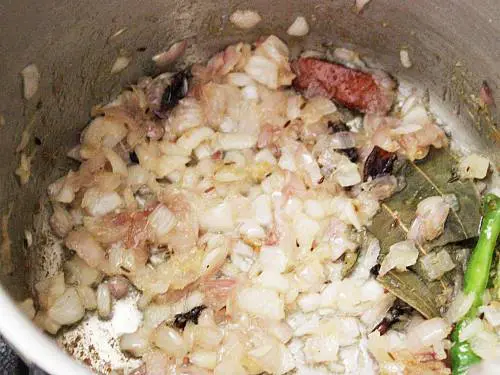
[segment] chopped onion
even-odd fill
[[[371,0],[355,0],[355,9],[356,13],[360,13],[363,9]]]
[[[307,362],[311,363],[315,363],[328,362],[336,359],[338,353],[339,347],[338,343],[333,336],[320,336],[307,339],[305,342],[304,352]]]
[[[199,218],[200,222],[200,226],[206,230],[217,232],[222,231],[230,231],[234,229],[233,213],[232,208],[229,202],[223,202],[219,204],[206,210],[202,213]]]
[[[327,212],[330,212],[344,222],[348,224],[352,224],[356,229],[361,230],[361,223],[358,217],[352,200],[346,197],[336,196],[328,202],[327,207]]]
[[[459,174],[461,178],[466,179],[482,179],[486,177],[489,167],[490,163],[488,159],[484,157],[477,154],[471,154],[460,160],[459,169]]]
[[[15,170],[15,173],[19,178],[21,185],[24,185],[28,183],[31,175],[31,161],[34,155],[33,153],[31,156],[26,155],[23,151],[21,154],[19,167]]]
[[[460,320],[470,309],[474,301],[474,294],[472,293],[468,294],[464,294],[461,290],[459,293],[453,300],[445,315],[446,320],[450,323],[454,323]]]
[[[108,40],[110,41],[124,33],[127,29],[128,28],[124,27],[115,32],[111,35],[109,36]]]
[[[284,304],[282,299],[277,292],[272,290],[261,287],[252,287],[250,288],[246,288],[240,291],[237,296],[238,305],[244,310],[250,313],[265,319],[279,320],[284,318]]]
[[[197,351],[190,354],[189,358],[191,363],[199,367],[206,369],[212,370],[216,367],[217,363],[217,353],[210,351]]]
[[[230,21],[236,26],[243,29],[248,29],[252,28],[258,24],[262,19],[260,15],[256,12],[251,10],[237,10],[230,15]]]
[[[214,370],[214,375],[224,375],[228,374],[237,375],[247,375],[248,373],[244,367],[237,361],[233,359],[225,359],[218,363],[215,369]]]
[[[59,298],[63,294],[66,289],[64,279],[64,275],[62,272],[50,277],[42,280],[35,284],[35,288],[37,292],[39,302],[42,308],[47,309],[54,304],[55,300]]]
[[[256,373],[265,372],[273,374],[282,375],[288,372],[295,367],[294,359],[287,347],[275,340],[266,339],[254,349],[248,352],[248,355],[254,364]]]
[[[337,158],[337,164],[335,165],[334,176],[335,180],[343,187],[354,186],[362,181],[360,173],[357,164],[352,162],[345,156],[340,154]]]
[[[53,213],[49,220],[51,228],[55,234],[61,238],[64,238],[72,229],[74,224],[73,219],[71,215],[65,208],[58,204],[53,204]]]
[[[167,236],[170,231],[176,226],[177,220],[172,212],[164,205],[160,203],[155,209],[148,217],[148,223],[154,231],[156,238],[156,242],[160,244],[165,244],[168,240]]]
[[[496,327],[500,326],[500,302],[496,301],[492,301],[489,305],[480,307],[480,312],[485,314],[484,315],[485,319],[494,327]]]
[[[253,202],[253,208],[255,212],[255,217],[257,222],[262,225],[271,225],[273,218],[272,213],[271,200],[269,196],[264,194],[258,196]]]
[[[100,280],[101,276],[100,272],[96,269],[90,266],[82,259],[76,255],[64,264],[65,276],[67,284],[75,284],[81,286],[90,286],[96,284]]]
[[[99,317],[103,319],[107,319],[110,317],[112,308],[111,299],[111,295],[110,290],[107,283],[101,283],[97,289],[97,309]]]
[[[449,271],[456,267],[453,261],[447,251],[443,249],[443,250],[437,252],[433,252],[426,255],[421,258],[420,262],[423,268],[430,280],[434,280],[439,278]]]
[[[413,221],[407,236],[408,238],[418,243],[422,243],[425,241],[430,241],[439,236],[444,230],[444,226],[451,206],[446,202],[444,198],[440,196],[434,196],[423,199],[418,205],[416,212],[417,217]]]
[[[262,286],[269,289],[275,290],[281,293],[285,293],[288,291],[290,284],[287,278],[278,273],[274,271],[264,271],[256,278],[256,282]]]
[[[124,56],[121,56],[117,57],[111,69],[111,74],[115,74],[120,72],[127,68],[131,60],[129,57]]]
[[[128,167],[127,174],[127,184],[133,187],[138,188],[143,185],[145,185],[149,181],[151,176],[149,172],[138,164],[137,165],[133,165]]]
[[[204,275],[211,274],[218,270],[224,263],[228,255],[228,249],[225,245],[221,247],[218,247],[206,253],[201,266],[202,271]]]
[[[187,348],[185,343],[181,335],[174,329],[166,325],[162,325],[156,329],[153,335],[152,340],[156,346],[163,350],[168,354],[173,356],[177,358],[183,358],[187,352]]]
[[[310,312],[314,311],[318,309],[321,303],[321,295],[318,293],[309,293],[307,294],[303,294],[298,297],[297,302],[302,311],[306,312]]]
[[[253,55],[248,61],[245,67],[245,72],[256,81],[272,89],[278,89],[278,69],[277,65],[270,60],[262,56],[257,56]]]
[[[127,166],[125,162],[116,152],[111,149],[104,149],[104,154],[108,160],[111,165],[113,172],[117,174],[121,175],[125,177],[128,175]]]
[[[77,289],[78,295],[79,295],[83,305],[86,310],[95,310],[97,307],[97,299],[95,291],[91,287],[87,286],[79,286]]]
[[[410,68],[412,67],[412,63],[410,59],[408,50],[406,49],[401,49],[400,52],[400,59],[402,66],[406,68]]]
[[[177,106],[174,109],[170,115],[168,121],[169,124],[176,133],[181,133],[187,129],[197,127],[203,125],[205,119],[204,116],[203,110],[199,102],[189,97],[181,100]]]
[[[332,134],[329,138],[329,143],[332,148],[337,149],[347,149],[356,147],[356,137],[354,133],[350,132],[338,132],[334,134]]]
[[[320,231],[320,226],[316,221],[311,219],[303,214],[298,214],[294,219],[294,226],[295,232],[297,236],[297,241],[300,248],[303,252],[308,252],[311,250],[313,242],[317,233]]]
[[[280,247],[274,246],[262,246],[259,255],[259,260],[261,267],[265,270],[276,271],[280,273],[284,272],[286,270],[288,259],[284,251]]]
[[[451,330],[451,325],[441,318],[432,318],[412,327],[409,329],[407,338],[409,347],[415,351],[438,343],[442,340],[447,337]]]
[[[327,98],[319,96],[317,96],[310,99],[306,104],[301,113],[301,117],[305,124],[313,124],[319,121],[323,117],[331,114],[337,112],[337,108],[333,102]]]
[[[87,145],[97,149],[103,146],[105,147],[112,148],[116,146],[127,134],[127,128],[123,123],[104,117],[97,117],[88,126],[83,134],[83,145]]]
[[[235,72],[227,75],[227,82],[233,85],[240,87],[250,86],[255,84],[254,80],[248,75],[244,73],[239,72]]]
[[[30,248],[32,246],[33,242],[33,236],[32,232],[26,229],[24,231],[24,235],[27,247],[28,248]]]
[[[390,293],[386,293],[377,303],[374,307],[364,312],[360,319],[362,323],[366,325],[369,330],[375,329],[380,322],[385,318],[389,310],[393,305],[396,299],[396,297]]]
[[[120,349],[124,351],[128,352],[137,357],[141,356],[147,352],[150,348],[149,337],[150,331],[140,329],[133,333],[124,334],[120,339]]]
[[[459,336],[460,341],[463,342],[468,340],[479,333],[484,330],[483,323],[480,318],[475,318],[471,320],[466,322],[460,331]]]
[[[23,83],[24,97],[27,100],[31,99],[36,93],[38,91],[40,78],[40,73],[38,67],[34,64],[30,64],[21,71],[21,75],[23,79]]]
[[[36,316],[31,302],[26,302],[26,308],[39,326],[51,333],[82,318],[86,310],[96,310],[94,315],[110,320],[114,306],[117,320],[124,304],[132,303],[145,313],[141,328],[120,338],[120,349],[144,360],[136,375],[182,372],[191,375],[227,375],[304,373],[314,371],[361,373],[377,371],[366,349],[366,334],[384,320],[395,299],[371,274],[381,249],[378,240],[358,235],[369,226],[382,201],[401,189],[397,178],[387,175],[364,183],[359,169],[375,144],[414,160],[424,157],[431,146],[438,148],[448,143],[422,98],[412,92],[394,116],[368,115],[348,121],[348,127],[332,133],[327,124],[347,121],[351,116],[325,96],[296,93],[289,46],[273,35],[259,39],[254,45],[243,42],[229,46],[204,64],[192,67],[193,78],[188,91],[183,73],[143,78],[110,103],[94,108],[93,118],[70,153],[81,164],[79,170],[72,171],[49,186],[48,195],[55,212],[49,220],[52,233],[63,239],[67,248],[77,253],[64,262],[64,271],[36,284]],[[441,361],[449,347],[447,324],[413,317],[405,332],[388,331],[383,337],[372,334],[369,344],[380,361],[380,372],[404,372],[399,362]],[[438,235],[450,209],[459,209],[451,194],[421,201],[409,238],[425,241]],[[382,264],[380,275],[392,268],[403,270],[419,259],[416,244],[410,240],[392,245]],[[455,266],[446,252],[440,251],[421,258],[421,266],[434,280]],[[481,309],[488,322],[481,333],[470,336],[483,351],[489,330],[500,321],[496,306],[486,298]],[[160,70],[184,53],[188,43],[182,40],[152,58]],[[352,69],[368,69],[356,52],[338,48],[330,58]],[[236,11],[230,21],[245,29],[261,19],[251,11]],[[347,251],[359,253],[354,270],[345,278],[341,258]],[[305,36],[309,29],[306,19],[299,16],[287,31],[291,36]],[[377,70],[372,72],[381,89],[393,90],[393,80]],[[454,320],[463,314],[465,303],[447,312]],[[188,317],[185,327],[179,330],[179,313]],[[18,150],[25,147],[30,134],[27,128]],[[360,162],[351,162],[354,148],[359,156]],[[24,154],[24,163],[29,166],[32,155]],[[324,60],[325,54],[315,53],[310,55]],[[131,60],[127,61],[115,70],[123,70]],[[168,104],[161,98],[170,93]],[[193,308],[204,306],[201,313]]]
[[[101,191],[97,188],[89,188],[85,193],[82,202],[82,207],[86,209],[89,214],[93,216],[102,216],[107,214],[111,212],[120,207],[123,203],[122,199],[118,193],[114,192],[105,192]]]
[[[200,324],[194,328],[194,337],[195,343],[203,349],[208,350],[216,350],[223,338],[223,334],[216,325],[208,325],[210,326]]]
[[[55,322],[60,325],[69,325],[75,323],[83,318],[85,312],[83,305],[77,292],[75,288],[68,288],[63,295],[59,297],[47,312],[48,316]]]
[[[83,230],[79,230],[77,231],[73,231],[69,233],[65,240],[65,243],[68,248],[74,250],[78,255],[81,258],[90,266],[96,268],[103,265],[106,261],[105,252],[101,246],[87,231]]]
[[[295,19],[295,20],[290,26],[287,31],[288,35],[301,37],[307,35],[309,31],[309,26],[305,18],[301,16],[300,16]]]
[[[216,144],[223,150],[238,150],[243,149],[250,148],[255,146],[257,142],[257,137],[252,135],[235,133],[217,133]]]
[[[187,48],[187,40],[182,40],[184,41],[177,42],[171,45],[168,50],[157,54],[152,57],[153,62],[160,68],[164,68],[165,67],[172,63],[184,54]]]
[[[345,64],[348,66],[351,66],[361,68],[365,68],[365,64],[363,60],[360,58],[359,53],[355,52],[355,51],[345,48],[335,48],[333,54],[336,59]]]
[[[406,271],[406,267],[410,266],[416,263],[419,253],[418,249],[415,247],[415,243],[410,240],[399,242],[390,246],[389,252],[384,259],[381,265],[379,273],[381,275],[385,275],[389,271],[395,267],[398,271]]]
[[[18,153],[24,150],[27,146],[31,138],[31,134],[29,130],[26,127],[21,134],[21,139],[15,151]]]
[[[128,375],[165,375],[167,371],[175,371],[176,366],[175,366],[173,358],[169,357],[167,354],[162,352],[158,350],[152,350],[144,355],[142,359],[144,363],[142,366],[136,369],[132,372],[129,372]],[[183,369],[184,375],[195,375],[189,373],[187,369]],[[109,375],[118,375],[113,373]]]
[[[182,148],[188,151],[189,153],[200,145],[204,141],[209,139],[214,133],[213,129],[206,127],[202,127],[198,128],[190,129],[186,132],[178,139],[176,144]]]
[[[61,326],[48,316],[46,312],[40,311],[36,314],[36,315],[34,319],[35,324],[51,334],[55,335],[59,330]]]
[[[483,330],[478,333],[469,339],[470,344],[472,351],[485,360],[491,360],[498,359],[498,353],[500,349],[500,342],[497,334],[495,333]]]
[[[34,305],[33,298],[29,298],[20,303],[18,303],[18,307],[25,315],[28,319],[32,320],[35,318],[36,312]]]

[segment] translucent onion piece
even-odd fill
[[[262,19],[260,15],[256,12],[251,10],[236,10],[230,17],[230,21],[236,26],[243,29],[248,29],[252,28],[258,24]]]
[[[400,271],[405,271],[407,267],[412,265],[416,263],[419,253],[418,249],[416,247],[414,242],[410,240],[399,242],[389,247],[389,252],[384,259],[381,265],[379,275],[385,275],[389,271],[394,268]]]
[[[309,31],[309,26],[305,18],[301,16],[300,16],[295,19],[295,20],[290,26],[287,31],[287,34],[294,36],[301,37],[307,35]]]
[[[38,91],[40,78],[40,73],[38,67],[34,64],[30,64],[21,71],[21,75],[23,79],[23,83],[24,97],[27,100],[31,99],[36,93]]]
[[[60,325],[67,325],[75,323],[84,317],[85,310],[78,294],[75,288],[68,288],[63,295],[58,298],[55,302],[49,309],[47,313],[50,318]]]
[[[110,290],[107,283],[101,283],[97,289],[97,310],[100,318],[104,319],[108,319],[110,317],[112,309],[111,299],[111,295]]]

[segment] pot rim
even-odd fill
[[[15,349],[17,354],[19,354],[29,367],[34,365],[52,375],[89,375],[90,371],[78,363],[57,346],[55,342],[40,330],[30,321],[25,316],[17,307],[14,302],[7,294],[3,287],[0,284],[0,332],[7,342]]]

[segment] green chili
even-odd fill
[[[478,241],[470,257],[464,277],[464,293],[467,295],[472,294],[474,297],[473,304],[465,316],[458,322],[453,331],[451,336],[453,344],[451,351],[452,371],[453,375],[459,375],[466,374],[471,365],[480,361],[480,357],[473,352],[470,345],[467,341],[461,342],[459,338],[461,330],[472,320],[477,316],[478,309],[482,304],[482,300],[488,281],[496,244],[500,231],[500,198],[493,194],[489,194],[484,198],[482,223]]]

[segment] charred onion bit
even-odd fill
[[[176,314],[175,317],[174,322],[174,326],[179,329],[184,329],[186,325],[191,320],[194,324],[198,324],[198,319],[201,313],[206,307],[207,306],[201,305],[196,307],[185,313]]]
[[[385,334],[391,327],[394,324],[399,321],[401,316],[405,314],[412,314],[413,308],[404,302],[398,299],[390,309],[387,314],[385,318],[380,322],[374,330],[378,330],[381,335]]]
[[[369,155],[365,163],[364,168],[364,173],[363,180],[367,181],[370,176],[373,179],[391,173],[393,168],[394,162],[396,161],[397,157],[395,153],[388,152],[377,146],[374,146],[373,150]]]
[[[329,121],[328,124],[328,128],[333,132],[331,133],[345,132],[349,131],[349,129],[345,123],[341,122],[337,122]]]
[[[347,132],[350,130],[349,129],[346,124],[345,124],[341,122],[334,122],[330,121],[328,124],[328,128],[334,133],[343,132]],[[351,162],[357,162],[359,157],[358,154],[357,149],[353,147],[354,148],[343,149],[339,149],[336,151],[342,153],[345,155],[349,158]]]
[[[480,90],[480,99],[482,103],[482,105],[494,106],[495,102],[494,104],[493,94],[491,89],[487,82],[488,81],[483,81]]]
[[[129,153],[129,157],[131,162],[134,164],[139,164],[139,160],[137,155],[135,151],[133,151]]]
[[[350,161],[354,163],[357,162],[359,157],[356,148],[347,148],[349,149],[345,149],[337,150],[340,152],[344,154],[348,157]]]
[[[188,91],[188,76],[184,70],[175,74],[171,79],[171,83],[166,88],[162,96],[160,108],[160,112],[162,115],[166,112],[174,108],[178,103],[181,99],[185,97]]]
[[[395,96],[395,82],[383,72],[377,72],[377,74],[373,74],[349,68],[342,65],[313,58],[300,58],[292,63],[292,69],[297,76],[293,82],[294,88],[303,93],[306,97],[321,96],[327,97],[351,109],[354,109],[364,113],[374,113],[385,114],[391,109]]]

